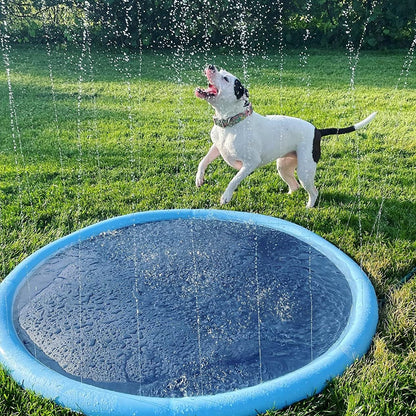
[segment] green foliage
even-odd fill
[[[87,29],[94,44],[104,46],[117,45],[135,49],[140,47],[162,49],[177,47],[189,47],[201,49],[220,48],[244,48],[254,52],[278,48],[282,41],[288,46],[303,46],[307,37],[306,45],[313,47],[342,47],[349,42],[358,45],[364,32],[363,46],[369,48],[408,47],[415,35],[415,24],[416,6],[413,0],[396,1],[392,0],[337,0],[326,0],[312,1],[310,9],[305,1],[280,0],[274,3],[267,0],[247,0],[243,2],[220,2],[216,0],[174,1],[134,0],[100,0],[92,2],[77,0],[10,0],[5,2],[0,13],[1,21],[9,21],[9,30],[15,42],[21,43],[34,42],[45,42],[47,37],[60,44],[76,41]]]

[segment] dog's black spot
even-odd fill
[[[240,80],[238,79],[236,79],[234,83],[234,90],[236,98],[239,99],[244,95],[249,96],[248,90],[242,85]]]
[[[319,160],[321,155],[321,132],[320,130],[315,128],[315,132],[313,142],[313,148],[312,153],[313,159],[315,163],[318,163]]]

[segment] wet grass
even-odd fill
[[[208,168],[206,184],[199,190],[194,187],[194,177],[198,163],[210,146],[211,110],[193,95],[194,86],[206,84],[201,71],[206,61],[216,63],[243,77],[241,57],[218,56],[177,58],[166,53],[133,55],[128,63],[110,52],[95,52],[81,60],[80,51],[54,51],[50,57],[42,48],[13,48],[10,55],[11,107],[7,76],[3,69],[0,76],[0,281],[27,256],[47,243],[82,227],[110,217],[135,211],[177,208],[220,208],[219,198],[234,173],[223,161],[217,160]],[[348,58],[344,51],[311,51],[306,68],[301,68],[298,52],[286,52],[281,75],[279,56],[249,58],[245,83],[248,87],[255,111],[263,114],[278,113],[301,117],[323,127],[350,125],[378,110],[377,118],[364,130],[349,135],[324,138],[322,159],[318,166],[317,183],[320,193],[316,209],[305,210],[307,197],[304,190],[290,196],[272,164],[256,171],[240,185],[227,209],[256,212],[286,219],[302,225],[329,240],[360,264],[373,282],[379,298],[383,300],[377,333],[370,351],[318,395],[281,411],[270,410],[266,415],[415,415],[416,408],[416,278],[401,286],[400,279],[415,267],[416,205],[416,129],[414,119],[416,107],[416,68],[402,72],[406,51],[361,53],[352,88]],[[1,369],[0,374],[0,415],[68,415],[72,413],[21,389]]]

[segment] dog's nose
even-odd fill
[[[215,73],[216,69],[215,65],[209,64],[211,65],[208,65],[207,69],[211,71],[214,71]]]

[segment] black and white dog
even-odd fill
[[[265,165],[277,159],[277,168],[280,175],[289,187],[290,194],[299,188],[299,184],[294,175],[296,167],[299,181],[308,193],[309,197],[307,208],[313,207],[318,196],[318,192],[314,184],[317,163],[320,157],[320,142],[322,136],[349,133],[364,127],[375,117],[376,113],[372,114],[364,120],[350,127],[342,128],[317,129],[310,123],[301,119],[286,116],[272,115],[264,117],[253,111],[249,98],[249,94],[238,78],[224,70],[218,70],[214,65],[210,65],[204,70],[209,84],[207,89],[197,88],[195,92],[196,97],[206,100],[215,110],[214,125],[211,131],[211,137],[213,144],[209,151],[199,164],[196,176],[196,186],[200,187],[204,181],[204,174],[208,165],[220,155],[231,166],[239,171],[230,182],[222,196],[220,202],[224,204],[230,201],[233,193],[241,181],[254,171],[257,167]]]

